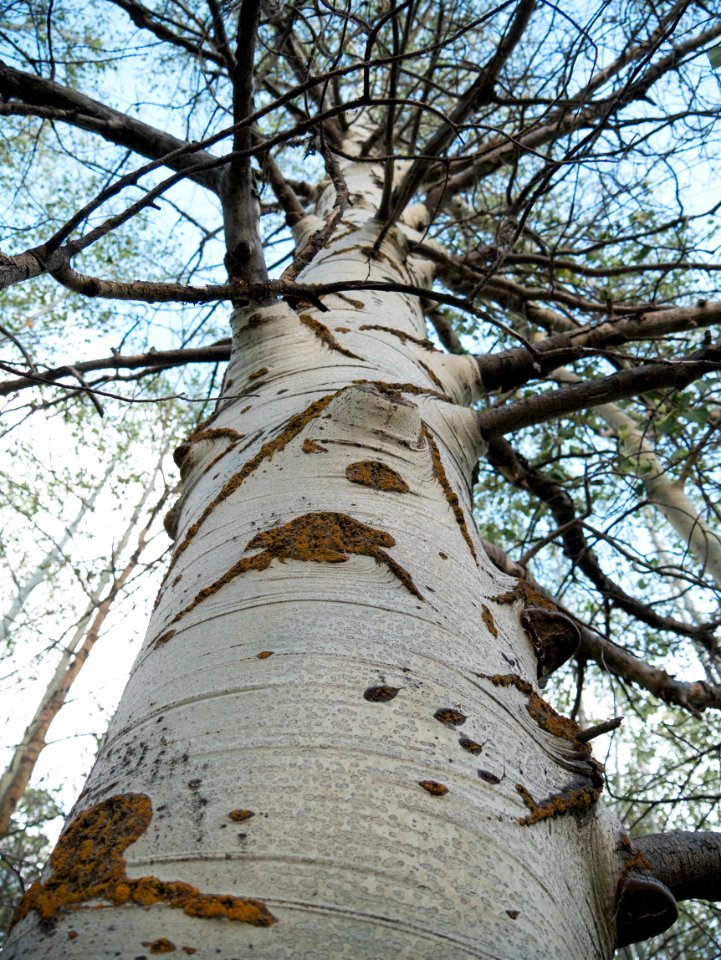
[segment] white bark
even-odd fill
[[[474,361],[434,353],[397,332],[422,340],[427,336],[418,303],[406,295],[365,293],[327,298],[328,312],[281,303],[238,311],[233,319],[234,349],[218,414],[188,452],[175,557],[127,689],[74,816],[117,794],[147,794],[155,811],[149,825],[125,853],[128,877],[186,882],[205,894],[261,900],[276,922],[267,927],[189,915],[166,904],[59,910],[52,938],[32,910],[16,927],[6,958],[141,956],[162,936],[200,958],[514,958],[607,958],[612,954],[617,829],[599,803],[579,818],[560,815],[522,826],[528,811],[516,787],[520,783],[539,804],[577,780],[586,765],[569,756],[569,742],[540,727],[527,710],[528,696],[516,684],[498,685],[487,677],[512,674],[534,684],[537,666],[530,640],[520,627],[518,605],[494,600],[514,584],[487,561],[472,525],[468,476],[479,451],[473,416],[463,404],[476,386]],[[392,230],[375,259],[368,254],[378,227],[368,219],[369,169],[360,166],[346,170],[354,203],[330,246],[304,271],[303,279],[417,277],[401,232]],[[348,465],[378,460],[405,480],[408,493],[349,482]],[[346,354],[322,341],[307,318],[323,323]],[[323,397],[323,406],[299,428],[298,415]],[[448,726],[435,713],[456,710],[467,718]],[[434,468],[434,442],[448,478],[445,488]],[[264,553],[271,562],[256,569],[238,562]],[[461,735],[481,745],[480,755],[460,746]],[[285,548],[266,532],[286,526]]]
[[[92,511],[95,501],[110,475],[109,470],[88,499],[81,499],[81,505],[76,515],[66,529],[61,539],[52,547],[30,575],[19,585],[16,593],[5,613],[0,619],[0,645],[10,639],[10,632],[15,621],[23,609],[33,591],[47,579],[50,568],[61,560],[65,548],[73,537],[87,512]]]

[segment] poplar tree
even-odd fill
[[[157,384],[164,371],[225,364],[212,412],[175,450],[183,491],[165,521],[175,545],[139,656],[90,776],[43,873],[19,903],[5,953],[10,958],[137,956],[177,951],[207,957],[599,958],[670,928],[684,899],[721,899],[721,833],[677,830],[633,836],[604,799],[605,772],[592,743],[621,719],[584,724],[580,703],[589,663],[694,718],[721,706],[716,639],[721,544],[714,530],[718,417],[717,264],[707,221],[716,209],[693,189],[716,142],[720,21],[700,2],[602,4],[574,13],[536,0],[484,3],[179,2],[111,1],[84,11],[53,4],[19,5],[2,43],[0,110],[10,132],[5,148],[25,220],[0,253],[0,281],[11,299],[34,288],[67,291],[72,304],[112,305],[118,335],[154,304],[158,326],[178,324],[176,341],[72,359],[59,332],[31,345],[20,327],[2,327],[9,352],[0,392],[19,403],[27,390],[101,405],[123,398],[124,384]],[[577,699],[567,717],[544,698],[548,678],[575,670]],[[138,236],[154,238],[128,276],[121,254]],[[684,680],[673,658],[683,646],[702,679]],[[539,583],[527,565],[547,547],[542,573],[557,571],[558,581]],[[203,303],[227,316],[228,333],[213,335]],[[502,513],[521,493],[533,512],[520,521]],[[503,550],[521,524],[530,532],[515,560]],[[664,637],[665,662],[637,637]],[[697,616],[678,612],[692,586]],[[655,535],[670,556],[650,564]],[[48,150],[78,159],[54,169]],[[594,512],[614,519],[604,531],[588,519]]]

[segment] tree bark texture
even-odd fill
[[[185,492],[167,524],[178,539],[144,645],[100,755],[41,882],[30,890],[18,912],[6,958],[135,957],[174,949],[205,958],[525,958],[609,958],[615,943],[615,892],[630,855],[620,844],[618,826],[599,800],[601,771],[575,725],[556,714],[537,696],[534,640],[521,626],[521,615],[534,601],[486,558],[471,519],[470,475],[481,448],[475,417],[466,404],[480,390],[476,361],[433,351],[417,298],[401,293],[364,292],[326,297],[323,306],[282,302],[237,309],[233,317],[233,350],[217,412],[178,452]],[[300,280],[312,283],[339,277],[428,283],[427,265],[409,255],[409,227],[394,227],[374,251],[380,225],[371,218],[379,187],[372,167],[357,164],[345,168],[352,203],[328,246],[303,270]],[[336,200],[332,185],[297,231],[300,246],[322,224]]]

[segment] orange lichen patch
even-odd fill
[[[420,360],[417,360],[418,364],[421,366],[428,376],[431,381],[436,386],[443,392],[444,386],[442,382],[430,367],[429,365]]]
[[[177,948],[174,943],[165,937],[161,937],[153,941],[142,941],[140,945],[148,947],[150,954],[161,954],[175,952]]]
[[[505,674],[487,675],[479,672],[478,676],[489,680],[496,686],[513,686],[528,698],[527,711],[540,728],[573,744],[574,748],[585,757],[590,757],[592,751],[590,745],[579,740],[578,735],[582,732],[582,728],[574,721],[560,714],[536,692],[531,684],[516,674]]]
[[[396,394],[409,393],[413,395],[422,395],[434,397],[448,402],[452,402],[450,397],[447,394],[411,383],[403,383],[374,381],[362,379],[352,381],[356,385],[371,385],[386,393],[391,395]]]
[[[550,818],[571,815],[579,817],[587,813],[597,801],[601,792],[601,787],[587,787],[583,785],[565,787],[560,793],[551,795],[539,804],[534,801],[529,791],[522,784],[516,784],[516,790],[521,796],[526,806],[531,812],[526,816],[518,819],[521,825],[531,825]]]
[[[360,357],[343,347],[336,339],[328,328],[318,320],[309,314],[301,314],[299,320],[313,332],[316,337],[322,341],[325,346],[350,358],[358,360],[363,360]]]
[[[494,638],[498,638],[498,631],[492,613],[486,604],[482,603],[481,606],[481,617],[486,627]]]
[[[204,894],[189,884],[178,881],[164,881],[151,876],[132,878],[127,876],[124,851],[148,829],[152,818],[152,805],[148,795],[129,793],[111,797],[79,813],[65,829],[50,857],[50,877],[45,881],[36,881],[25,894],[14,915],[11,927],[34,910],[45,921],[53,920],[61,910],[74,910],[91,901],[103,900],[113,905],[135,904],[146,906],[162,903],[196,917],[220,917],[266,927],[276,921],[263,902],[226,895]]]
[[[269,461],[303,430],[306,425],[321,414],[340,391],[336,391],[313,402],[304,410],[290,419],[281,433],[271,440],[263,444],[257,454],[245,463],[240,470],[228,479],[214,499],[206,507],[198,518],[189,528],[183,540],[178,546],[169,566],[169,571],[188,546],[192,539],[216,507],[234,493],[251,474],[265,461]]]
[[[514,586],[512,590],[490,598],[494,601],[500,604],[506,604],[511,603],[517,600],[522,600],[526,605],[542,607],[547,610],[554,611],[558,609],[553,603],[541,594],[538,590],[534,588],[524,579],[519,579]]]
[[[410,488],[400,474],[380,461],[374,460],[353,462],[346,467],[346,478],[351,482],[371,487],[379,490],[402,493],[408,493]]]
[[[639,850],[634,847],[630,838],[625,834],[621,834],[619,838],[619,850],[624,860],[624,873],[633,870],[638,870],[648,872],[652,872],[652,865],[646,856]]]
[[[226,448],[219,453],[208,463],[203,472],[208,473],[216,464],[237,447],[244,435],[239,435],[238,439],[228,444]]]
[[[483,746],[475,741],[465,736],[459,736],[459,745],[465,750],[473,755],[477,755],[482,752]]]
[[[182,444],[173,451],[173,459],[183,475],[185,462],[193,444],[205,440],[211,441],[217,439],[225,438],[231,441],[229,449],[235,446],[244,436],[231,427],[214,428],[200,429],[195,432]]]
[[[448,793],[448,787],[442,783],[432,780],[423,780],[418,782],[421,787],[430,794],[434,796],[442,796]]]
[[[248,375],[248,381],[255,381],[269,372],[269,367],[262,367],[253,372]]]
[[[484,673],[476,673],[476,676],[490,681],[496,686],[506,687],[513,686],[521,692],[529,696],[534,692],[531,683],[522,679],[518,674],[500,674],[488,675]]]
[[[333,295],[346,302],[358,310],[364,309],[365,303],[357,299],[352,298],[346,294],[339,292]],[[354,226],[352,229],[347,231],[342,234],[336,234],[336,239],[341,239],[345,236],[347,236],[354,232],[356,228]]]
[[[256,655],[258,659],[266,659],[272,656],[273,655],[273,651],[262,651]]]
[[[363,694],[364,699],[370,702],[388,702],[394,699],[397,695],[400,689],[385,685],[381,685],[367,688]]]
[[[591,746],[578,740],[578,735],[581,731],[580,725],[559,713],[534,691],[530,694],[527,706],[528,713],[537,722],[538,726],[557,737],[568,740],[580,751],[590,756],[592,750]]]
[[[447,477],[440,455],[438,447],[426,423],[422,423],[421,436],[427,441],[431,454],[434,476],[443,490],[444,496],[453,513],[462,535],[468,546],[475,561],[479,561],[466,523],[465,516],[457,495],[453,490]]]
[[[434,718],[445,725],[450,727],[462,725],[467,720],[467,716],[457,709],[451,708],[439,708],[434,714]]]
[[[479,778],[492,785],[497,785],[501,783],[501,778],[493,772],[483,769],[478,769],[477,773]]]
[[[205,429],[194,433],[189,437],[187,442],[191,444],[203,440],[211,440],[221,438],[227,438],[233,441],[238,441],[246,435],[240,433],[233,428],[229,427],[218,427],[216,428]]]
[[[303,452],[307,454],[322,453],[328,453],[327,449],[317,442],[310,438],[306,438],[303,443],[302,448]]]
[[[172,637],[176,635],[176,630],[172,629],[169,629],[156,638],[151,645],[154,650],[166,644]]]
[[[435,346],[429,339],[419,338],[400,330],[377,324],[364,324],[359,327],[360,330],[378,330],[390,334],[399,338],[403,344],[410,342],[414,343],[428,350],[435,351]]]
[[[256,815],[253,811],[246,809],[236,809],[228,812],[228,818],[234,822],[241,822],[249,819]]]
[[[247,544],[245,549],[261,549],[261,553],[237,561],[218,579],[206,587],[169,622],[168,626],[175,623],[234,579],[252,570],[263,571],[276,559],[280,561],[293,560],[332,563],[346,562],[352,554],[367,556],[386,566],[411,594],[423,600],[409,573],[381,548],[394,546],[396,541],[390,534],[373,528],[347,515],[327,512],[319,512],[302,515],[287,523],[257,534]],[[170,639],[169,630],[152,643],[154,647]]]
[[[396,541],[389,533],[371,527],[345,514],[325,512],[302,515],[283,525],[258,534],[249,541],[246,549],[263,548],[263,552],[253,559],[263,558],[266,566],[274,559],[337,563],[346,561],[350,555],[364,555],[372,558],[378,563],[387,566],[411,593],[419,599],[423,599],[408,573],[381,548],[394,546]]]

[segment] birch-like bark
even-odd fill
[[[369,292],[325,298],[326,309],[282,302],[237,310],[233,317],[233,351],[216,415],[179,450],[184,480],[174,556],[118,713],[41,885],[29,892],[6,950],[7,958],[129,956],[176,950],[209,957],[488,958],[609,958],[613,952],[616,885],[624,866],[616,823],[598,801],[598,769],[568,724],[543,705],[535,690],[537,665],[531,638],[521,629],[513,581],[488,562],[472,524],[470,475],[481,446],[468,399],[478,389],[476,361],[431,350],[418,300],[405,294]],[[409,256],[404,231],[393,227],[374,254],[378,173],[364,164],[345,166],[352,204],[329,244],[303,271],[301,281],[316,282],[339,277],[428,283],[425,265]],[[297,231],[301,246],[336,202],[332,186]]]

